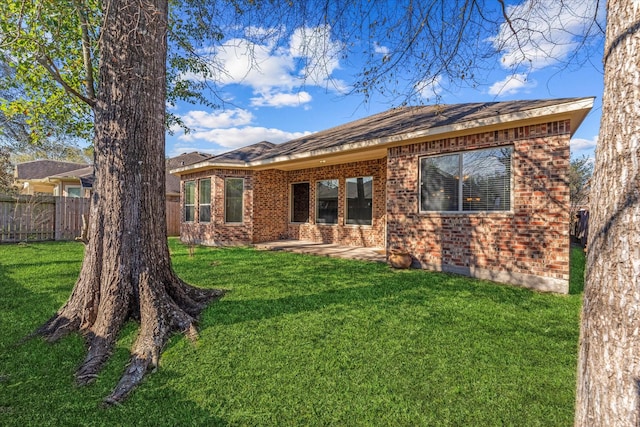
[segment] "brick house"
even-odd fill
[[[554,292],[568,293],[569,269],[569,201],[568,174],[570,158],[569,140],[593,105],[593,98],[564,99],[461,104],[397,108],[279,145],[263,142],[172,170],[181,180],[182,240],[210,245],[249,244],[284,239],[294,239],[408,251],[415,267],[455,273]]]

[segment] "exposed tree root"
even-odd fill
[[[92,336],[87,340],[88,344],[87,354],[83,362],[76,372],[75,378],[78,385],[86,385],[92,383],[97,377],[100,371],[113,352],[114,341],[97,336]]]
[[[136,386],[140,383],[147,372],[150,362],[148,358],[142,358],[133,355],[126,369],[118,384],[109,396],[107,396],[103,401],[104,406],[110,406],[118,404],[122,402]]]
[[[58,313],[51,318],[33,333],[30,337],[37,336],[42,336],[47,342],[55,342],[67,335],[71,333],[79,330],[80,322],[78,318],[69,318],[60,313]]]
[[[160,355],[171,335],[176,332],[184,333],[189,339],[195,339],[197,335],[195,326],[196,318],[208,303],[223,296],[224,291],[216,290],[199,289],[188,285],[176,278],[178,282],[171,281],[169,286],[160,286],[149,278],[147,274],[143,274],[140,283],[141,328],[138,336],[132,348],[132,355],[129,363],[119,382],[110,395],[105,398],[103,402],[106,406],[120,403],[136,388],[149,370],[157,369]],[[179,293],[182,304],[178,305],[176,300]],[[158,291],[162,289],[168,289],[166,293]],[[169,292],[172,287],[174,292]]]
[[[140,332],[132,348],[130,361],[119,382],[110,395],[105,398],[103,403],[108,406],[120,403],[132,392],[143,379],[147,372],[156,368],[161,353],[172,334],[183,333],[191,340],[197,339],[196,319],[207,305],[225,294],[223,290],[197,288],[187,284],[174,275],[163,283],[149,279],[149,273],[145,272],[140,275],[136,296],[124,291],[118,298],[103,299],[103,303],[97,307],[86,304],[87,298],[74,300],[74,293],[60,311],[39,328],[33,335],[39,335],[51,342],[55,341],[72,332],[80,332],[85,336],[87,344],[87,355],[74,376],[78,385],[85,385],[93,382],[112,353],[118,334],[126,321],[132,319],[140,321]],[[93,323],[89,325],[81,320],[87,311],[93,313],[90,317]],[[91,298],[96,304],[101,298]]]

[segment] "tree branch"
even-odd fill
[[[508,25],[510,29],[516,40],[517,45],[520,52],[524,52],[523,51],[522,45],[518,36],[518,32],[516,30],[513,25],[513,23],[508,15],[506,10],[507,6],[505,4],[504,0],[498,0],[501,6],[501,10],[503,17],[505,21]]]
[[[38,63],[40,63],[54,79],[57,82],[70,94],[92,107],[95,107],[96,102],[95,98],[89,98],[83,95],[68,84],[64,80],[60,74],[57,68],[51,59],[45,55],[39,55],[36,59]]]
[[[75,1],[75,6],[80,20],[82,37],[82,45],[83,59],[86,77],[85,80],[86,93],[90,99],[95,99],[95,90],[94,85],[92,59],[90,39],[88,31],[88,21],[79,1]]]

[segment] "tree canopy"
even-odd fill
[[[485,77],[490,70],[499,67],[509,70],[513,79],[526,79],[529,73],[551,62],[581,67],[601,45],[603,33],[603,2],[574,0],[553,1],[528,0],[516,5],[484,0],[373,1],[365,2],[355,0],[339,3],[323,0],[282,4],[278,2],[173,0],[170,4],[167,66],[167,105],[171,107],[181,100],[213,108],[225,102],[219,86],[234,70],[227,70],[217,56],[223,43],[236,39],[277,43],[296,43],[301,70],[300,79],[329,86],[338,85],[343,93],[356,93],[365,98],[380,96],[394,103],[439,102],[441,89],[454,90],[456,86],[475,86],[486,84]],[[93,105],[98,84],[99,41],[103,16],[99,0],[48,2],[11,0],[0,12],[0,116],[22,134],[4,131],[6,136],[43,144],[45,140],[91,140],[93,126]],[[357,70],[350,82],[333,82],[329,76],[340,60]],[[242,53],[247,58],[246,73],[262,66],[260,55],[247,45]],[[167,125],[185,124],[168,108]],[[560,21],[559,16],[572,18]]]

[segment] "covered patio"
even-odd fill
[[[262,242],[253,245],[259,250],[284,251],[341,258],[362,260],[386,263],[386,252],[384,248],[347,246],[343,245],[327,243],[321,243],[303,240],[277,240],[279,241]]]

